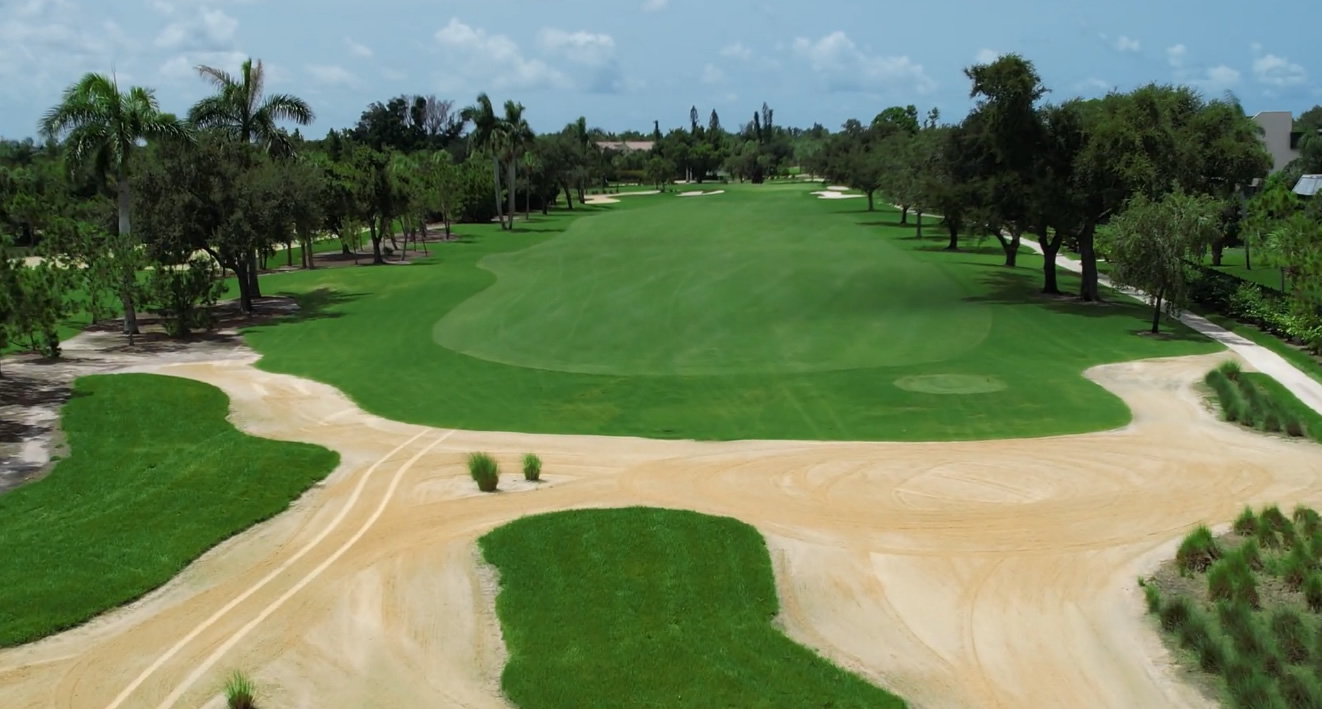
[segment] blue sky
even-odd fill
[[[86,71],[115,71],[121,82],[154,87],[165,109],[183,112],[208,89],[190,68],[199,63],[234,69],[245,55],[263,59],[270,75],[269,90],[296,93],[309,101],[319,116],[309,135],[352,124],[368,103],[402,93],[433,93],[463,106],[484,89],[499,101],[512,97],[524,103],[534,130],[554,130],[581,114],[602,128],[648,130],[654,118],[665,128],[687,124],[689,106],[718,110],[726,126],[736,125],[767,100],[781,125],[820,122],[834,129],[850,116],[866,120],[888,105],[914,103],[923,111],[935,105],[949,121],[965,114],[969,105],[963,67],[1001,52],[1019,52],[1035,62],[1056,100],[1156,81],[1190,83],[1213,95],[1232,90],[1249,110],[1303,110],[1322,101],[1322,45],[1315,40],[1321,14],[1315,0],[1285,0],[1263,11],[1242,3],[1181,0],[1113,0],[1104,3],[1061,0],[931,0],[915,3],[843,0],[486,0],[464,3],[440,0],[0,0],[0,137],[30,136],[42,111],[58,99],[61,89]]]

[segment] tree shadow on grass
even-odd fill
[[[341,318],[344,314],[339,307],[364,297],[368,293],[351,293],[327,287],[323,287],[311,291],[299,293],[282,292],[275,295],[281,298],[291,299],[297,304],[297,308],[289,309],[279,313],[268,313],[266,317],[255,317],[245,329],[254,329],[274,326],[286,323]]]
[[[1144,335],[1150,327],[1152,312],[1149,307],[1114,293],[1103,291],[1104,300],[1100,303],[1086,302],[1070,294],[1077,280],[1061,273],[1060,288],[1067,295],[1042,294],[1038,270],[1010,269],[998,266],[985,271],[979,278],[984,293],[963,298],[965,302],[1039,307],[1063,315],[1094,318],[1128,318],[1132,323],[1131,332]],[[1188,342],[1207,340],[1204,336],[1163,316],[1162,323],[1163,331],[1158,337],[1163,340]]]

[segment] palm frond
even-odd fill
[[[288,120],[304,126],[311,124],[315,119],[315,115],[309,105],[301,98],[288,94],[274,94],[267,97],[256,113],[260,114],[265,113],[275,120]]]
[[[235,85],[237,83],[232,75],[221,69],[204,65],[199,65],[194,68],[202,78],[208,81],[219,90],[223,91],[228,87]]]
[[[247,115],[252,116],[257,113],[264,90],[264,69],[260,58],[254,62],[253,58],[248,58],[243,63],[241,67],[242,83],[241,81],[242,95]]]

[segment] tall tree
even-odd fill
[[[483,92],[478,95],[475,103],[463,109],[460,115],[465,122],[471,122],[474,126],[470,138],[474,152],[486,152],[491,154],[494,196],[496,209],[496,216],[504,229],[505,225],[500,196],[500,157],[496,145],[500,140],[500,134],[502,130],[500,117],[496,113],[492,102],[487,93]]]
[[[713,136],[718,135],[723,131],[717,111],[713,109],[710,114],[708,124],[708,133]]]
[[[690,112],[691,134],[696,135],[699,130],[699,112],[696,106],[692,106]]]
[[[1136,288],[1146,292],[1153,307],[1151,333],[1159,333],[1160,316],[1164,311],[1174,317],[1189,303],[1189,261],[1201,257],[1219,232],[1221,203],[1207,195],[1195,195],[1176,190],[1154,201],[1142,194],[1137,195],[1113,222],[1107,245],[1108,261],[1112,264],[1111,279],[1119,286]]]
[[[62,139],[65,144],[65,155],[71,167],[90,169],[102,183],[112,182],[117,198],[119,237],[128,241],[131,234],[131,196],[129,176],[132,155],[139,142],[189,138],[188,130],[173,114],[162,112],[153,91],[136,86],[122,92],[114,78],[90,72],[65,90],[60,103],[48,110],[40,121],[40,133],[49,139]],[[119,294],[124,313],[123,332],[127,334],[139,333],[133,296],[136,285],[126,281],[119,285]]]
[[[219,68],[203,65],[195,67],[198,74],[213,85],[217,93],[203,99],[193,106],[189,113],[189,121],[200,128],[217,130],[242,143],[254,142],[272,152],[284,152],[289,136],[283,133],[278,125],[279,121],[289,121],[302,126],[310,125],[316,116],[306,101],[290,94],[276,93],[268,95],[264,92],[266,77],[262,61],[249,58],[244,60],[236,77]]]
[[[523,155],[535,136],[524,115],[525,106],[513,100],[507,100],[504,105],[504,115],[501,120],[501,141],[508,174],[509,229],[513,229],[514,216],[516,212],[517,178],[517,169]]]

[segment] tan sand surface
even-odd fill
[[[954,443],[695,442],[441,430],[392,422],[365,413],[331,386],[255,369],[249,357],[135,367],[212,383],[232,397],[232,421],[254,435],[316,443],[342,452],[342,466],[285,514],[222,545],[144,601],[45,641],[0,652],[0,690],[5,706],[83,708],[218,706],[217,692],[229,670],[243,668],[257,678],[271,707],[412,706],[507,707],[497,688],[503,653],[491,592],[495,582],[474,553],[474,540],[488,530],[525,514],[580,507],[655,505],[733,516],[756,525],[768,539],[783,604],[781,623],[791,636],[894,690],[919,707],[1196,707],[1202,700],[1177,682],[1143,612],[1133,580],[1195,523],[1228,521],[1245,502],[1322,503],[1322,446],[1261,436],[1215,420],[1192,385],[1225,354],[1095,367],[1087,375],[1129,402],[1136,420],[1123,430],[1057,438]],[[542,455],[549,482],[535,487],[504,477],[499,495],[479,495],[465,476],[464,455],[478,449],[493,452],[509,471],[527,450]]]

